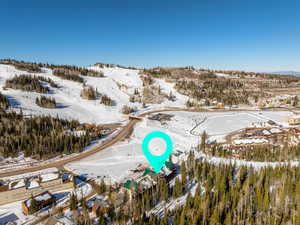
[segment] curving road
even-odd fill
[[[125,138],[130,134],[134,126],[139,120],[131,120],[112,138],[108,138],[108,139],[97,146],[89,150],[88,150],[76,155],[64,158],[64,159],[54,161],[43,164],[36,165],[31,167],[8,171],[6,172],[0,173],[0,177],[2,177],[18,175],[26,173],[33,172],[53,167],[61,168],[68,163],[75,161],[77,161],[92,155],[98,152],[111,146]]]

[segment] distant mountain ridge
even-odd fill
[[[300,72],[296,71],[279,71],[277,72],[273,72],[273,74],[288,75],[300,76]]]

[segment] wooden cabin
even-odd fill
[[[24,214],[25,215],[29,215],[34,213],[45,207],[55,204],[55,199],[53,195],[47,191],[26,200],[21,203],[22,205],[22,210]],[[36,206],[34,210],[32,212],[31,205],[33,202],[34,201],[36,202]]]

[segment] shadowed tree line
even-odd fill
[[[0,117],[0,154],[5,157],[15,157],[21,152],[25,154],[25,156],[30,156],[39,159],[44,159],[49,158],[63,154],[70,154],[74,152],[79,152],[93,140],[101,137],[101,131],[86,128],[77,121],[73,120],[69,121],[63,119],[55,118],[48,116],[38,116],[30,118],[24,118],[22,114],[18,114],[14,112],[6,113],[8,112],[1,112]],[[78,135],[73,131],[78,130],[85,130],[84,135]]]
[[[43,77],[42,76],[26,75],[16,75],[18,76],[14,76],[12,79],[6,80],[5,87],[6,88],[19,89],[25,91],[30,91],[30,92],[34,91],[40,93],[47,93],[50,91],[49,87],[42,83],[42,82],[46,82],[47,83],[52,87],[53,87],[57,88],[58,86],[52,79]]]

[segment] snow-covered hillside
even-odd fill
[[[37,75],[50,78],[59,85],[59,88],[49,87],[51,91],[46,96],[54,97],[59,107],[55,109],[42,108],[35,104],[36,97],[42,95],[39,93],[10,89],[4,90],[5,81],[14,77],[14,75],[29,74],[30,73],[18,70],[14,66],[0,64],[0,91],[9,98],[10,102],[13,106],[13,110],[20,111],[17,109],[22,107],[23,113],[30,115],[46,115],[57,116],[68,119],[77,119],[82,122],[97,123],[97,124],[104,123],[120,122],[124,120],[121,110],[125,104],[142,110],[142,103],[132,103],[128,100],[135,90],[142,92],[143,86],[139,74],[139,70],[126,69],[117,67],[109,68],[102,68],[95,66],[89,67],[89,69],[104,72],[104,77],[90,77],[84,76],[85,83],[94,87],[97,91],[110,97],[116,103],[112,106],[107,106],[100,104],[100,100],[85,100],[80,97],[80,93],[83,87],[80,83],[68,80],[64,80],[54,75],[51,69],[43,68],[44,73],[31,73]],[[187,98],[177,93],[173,87],[174,85],[161,80],[157,80],[157,85],[159,85],[164,93],[172,92],[176,97],[176,101],[173,102],[166,99],[161,105],[148,105],[147,110],[154,108],[163,108],[167,106],[183,106]]]

